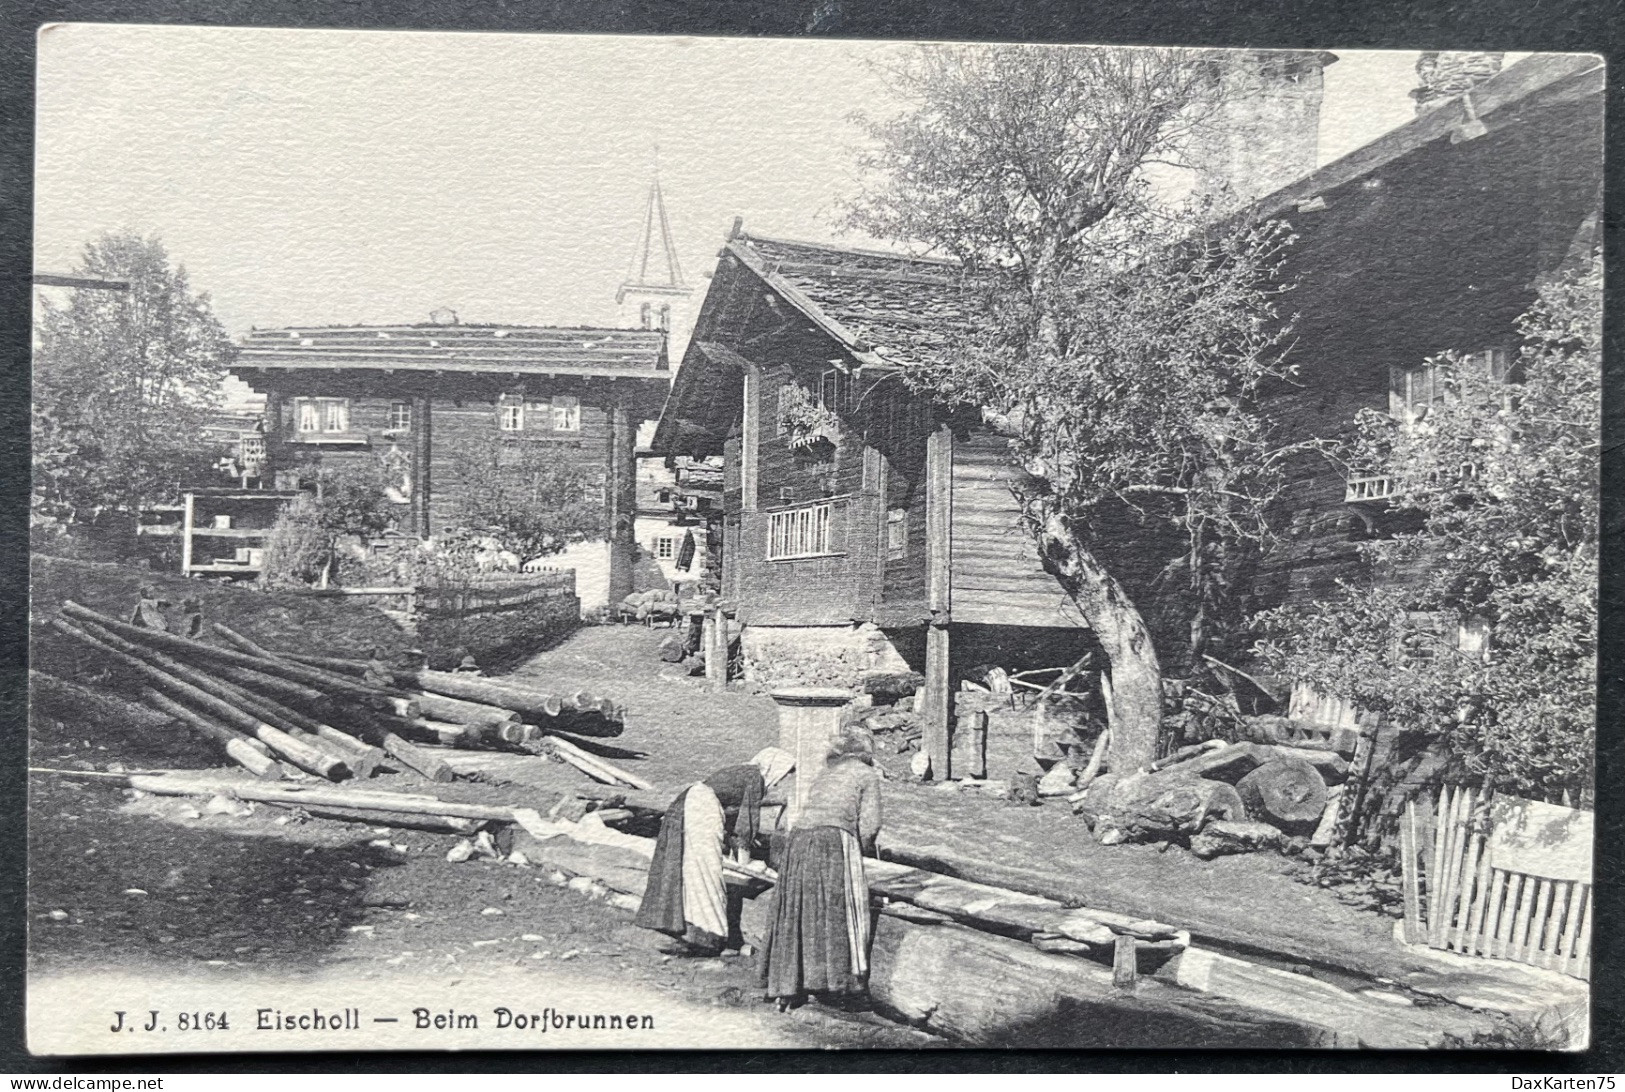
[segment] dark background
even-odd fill
[[[1090,1052],[940,1051],[929,1054],[784,1052],[678,1053],[309,1054],[73,1060],[30,1058],[23,1043],[24,858],[28,435],[34,40],[39,25],[55,21],[431,30],[1034,41],[1279,48],[1475,49],[1596,52],[1617,66],[1625,12],[1618,0],[1478,0],[1086,0],[531,0],[485,0],[476,4],[429,0],[145,0],[9,3],[0,22],[0,340],[7,366],[0,375],[0,587],[0,977],[0,1073],[180,1072],[633,1072],[1054,1071],[1139,1073],[1165,1071],[1592,1073],[1625,1071],[1625,1016],[1621,1004],[1620,883],[1625,822],[1617,805],[1625,747],[1618,724],[1625,681],[1620,544],[1625,518],[1618,496],[1625,468],[1618,278],[1609,277],[1604,424],[1599,798],[1598,919],[1594,930],[1593,1049],[1587,1054],[1438,1053]],[[1620,262],[1618,171],[1609,170],[1605,240],[1608,268]],[[1623,82],[1610,80],[1608,139],[1611,167],[1618,151]]]

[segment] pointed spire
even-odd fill
[[[654,174],[649,190],[641,235],[626,280],[621,287],[620,296],[631,290],[647,288],[687,290],[688,286],[684,279],[672,234],[659,177],[658,146],[655,146]]]

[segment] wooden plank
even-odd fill
[[[1578,885],[1572,881],[1558,881],[1554,886],[1551,910],[1543,933],[1542,954],[1539,966],[1554,970],[1561,960],[1561,945],[1564,938],[1574,893]]]
[[[1420,943],[1421,933],[1418,865],[1417,856],[1415,802],[1414,799],[1407,801],[1400,827],[1403,899],[1404,903],[1404,937],[1406,944]]]
[[[1553,969],[1566,973],[1573,960],[1577,935],[1580,911],[1585,898],[1586,884],[1576,882],[1571,885],[1565,913],[1563,930],[1559,941],[1555,949],[1555,958],[1550,965]]]
[[[1475,892],[1466,924],[1463,931],[1459,950],[1468,955],[1478,954],[1482,939],[1482,927],[1489,894],[1491,868],[1488,852],[1479,853],[1482,837],[1475,834],[1475,853],[1478,857],[1474,888]]]
[[[1587,884],[1584,915],[1579,935],[1576,942],[1576,950],[1568,972],[1572,976],[1590,980],[1590,952],[1593,906],[1595,895],[1595,888]]]
[[[1441,906],[1435,947],[1446,947],[1457,897],[1465,831],[1462,820],[1468,793],[1463,787],[1455,787],[1452,792],[1451,807],[1446,834],[1445,853],[1441,873]]]
[[[1492,957],[1497,953],[1497,936],[1502,917],[1502,905],[1506,890],[1507,872],[1491,867],[1491,882],[1482,934],[1478,939],[1474,954]]]
[[[1503,957],[1522,963],[1531,923],[1532,907],[1536,894],[1537,882],[1533,877],[1524,878],[1520,876],[1523,881],[1517,908],[1512,920],[1506,950]]]
[[[1153,979],[1142,979],[1135,991],[1117,989],[1110,970],[1071,956],[1043,952],[1019,942],[954,925],[920,926],[886,915],[880,918],[874,937],[870,993],[880,1010],[963,1043],[1012,1047],[1107,1045],[1115,1047],[1240,1046],[1328,1046],[1339,1042],[1336,1032],[1296,1017],[1281,1017]]]
[[[1417,1049],[1437,1045],[1448,1031],[1460,1031],[1463,1021],[1475,1018],[1444,1008],[1430,1010],[1373,999],[1318,978],[1247,961],[1193,946],[1180,954],[1154,975],[1189,989],[1228,998],[1257,1009],[1338,1029],[1338,1045],[1382,1049]]]
[[[1429,946],[1440,947],[1442,936],[1441,923],[1448,856],[1449,837],[1454,799],[1454,788],[1447,785],[1442,788],[1438,799],[1433,851],[1428,872],[1429,897],[1428,914]]]
[[[1455,877],[1456,893],[1446,924],[1446,946],[1459,948],[1466,922],[1470,912],[1473,888],[1477,873],[1477,860],[1483,838],[1473,830],[1473,819],[1478,798],[1476,789],[1468,789],[1462,809],[1460,832],[1460,867]]]
[[[1539,882],[1537,901],[1531,925],[1531,931],[1528,945],[1524,953],[1523,961],[1532,964],[1539,964],[1541,960],[1541,950],[1556,882],[1543,878]]]
[[[1525,884],[1525,877],[1518,873],[1506,873],[1507,883],[1505,899],[1499,911],[1500,917],[1491,954],[1493,958],[1509,958],[1518,906],[1523,896]]]

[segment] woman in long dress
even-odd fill
[[[742,943],[739,931],[740,899],[730,897],[723,879],[723,856],[726,851],[747,860],[755,848],[764,794],[794,768],[794,757],[778,747],[768,747],[757,754],[750,763],[722,768],[686,789],[666,811],[659,832],[645,892],[634,921],[637,925],[668,934],[680,940],[690,954],[713,956]]]
[[[826,767],[816,775],[790,833],[779,873],[760,969],[761,983],[782,1009],[801,1002],[809,994],[839,1004],[867,993],[871,923],[868,886],[861,857],[873,854],[882,819],[879,775],[873,767],[873,739],[862,729],[847,729],[834,741]]]

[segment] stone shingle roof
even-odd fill
[[[822,325],[856,352],[874,358],[872,362],[894,365],[923,364],[937,361],[949,345],[955,330],[965,324],[973,312],[958,265],[952,261],[892,254],[878,251],[778,240],[741,234],[732,239],[729,248],[795,304],[826,320]]]
[[[497,325],[424,324],[420,325],[301,327],[254,330],[241,341],[237,369],[371,369],[482,372],[531,372],[642,376],[668,378],[665,339],[660,331],[573,327],[534,327]]]

